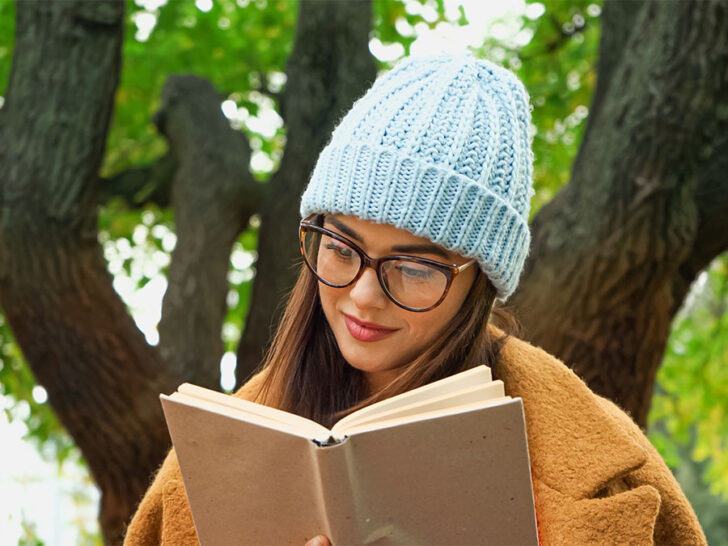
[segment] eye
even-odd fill
[[[325,248],[334,252],[338,256],[342,258],[351,258],[354,253],[352,249],[345,245],[341,244],[337,244],[337,242],[331,240],[326,244]]]
[[[428,280],[433,276],[433,272],[430,268],[426,267],[412,267],[400,264],[395,267],[404,277],[406,277],[417,280]]]

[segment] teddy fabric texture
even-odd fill
[[[596,395],[570,370],[559,360],[541,349],[515,337],[508,337],[500,352],[496,369],[498,378],[503,380],[507,395],[520,396],[523,400],[541,544],[553,546],[623,544],[706,545],[705,536],[691,507],[669,469],[645,436],[630,418],[614,404]],[[197,538],[176,456],[172,449],[143,499],[129,526],[124,543],[128,546],[173,545],[177,546],[198,545]],[[259,389],[266,370],[262,370],[235,394],[240,398],[251,399]]]
[[[533,155],[528,131],[531,117],[528,93],[520,81],[511,71],[485,60],[479,60],[468,54],[407,58],[377,80],[368,92],[356,102],[337,127],[319,157],[300,204],[300,213],[304,218],[313,213],[341,213],[401,228],[467,257],[475,258],[498,291],[498,297],[505,301],[516,288],[530,245],[528,218],[532,188]]]

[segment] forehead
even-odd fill
[[[366,251],[378,254],[391,253],[396,247],[418,245],[424,248],[414,253],[421,254],[433,254],[440,259],[455,260],[458,255],[434,243],[426,238],[417,236],[410,232],[388,224],[381,224],[349,215],[336,214],[325,216],[324,222],[326,227],[341,233],[359,243]],[[431,252],[423,251],[427,247]]]

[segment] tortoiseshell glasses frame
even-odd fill
[[[374,269],[383,291],[390,300],[401,308],[414,312],[425,312],[433,309],[442,303],[447,295],[455,277],[474,264],[477,260],[473,259],[459,266],[411,255],[389,255],[378,258],[373,258],[369,256],[355,243],[346,237],[323,227],[323,214],[313,214],[302,220],[299,227],[299,240],[302,255],[307,266],[320,282],[332,287],[341,288],[349,286],[357,281],[367,267]],[[423,308],[410,307],[397,300],[390,291],[384,276],[382,266],[387,262],[396,260],[415,263],[430,267],[442,273],[446,279],[446,284],[441,295],[434,304]],[[305,241],[306,233],[317,232],[345,244],[359,255],[360,261],[359,269],[352,279],[342,284],[335,284],[320,276],[314,264],[309,263],[309,259],[307,255]]]

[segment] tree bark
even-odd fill
[[[0,118],[0,299],[6,318],[38,382],[46,388],[50,403],[82,452],[102,493],[100,520],[104,538],[109,544],[118,541],[126,521],[167,448],[166,433],[156,394],[173,385],[156,351],[147,345],[113,289],[96,236],[95,184],[103,153],[119,73],[124,2],[65,1],[61,2],[18,2],[15,48],[6,99]]]
[[[168,140],[178,167],[172,183],[172,201],[177,239],[168,275],[168,287],[164,297],[160,325],[160,353],[170,372],[183,381],[188,381],[211,388],[220,389],[219,363],[223,353],[221,330],[226,311],[226,296],[230,286],[227,280],[232,245],[260,204],[263,186],[255,181],[249,171],[250,149],[242,133],[232,129],[220,109],[221,98],[209,82],[196,76],[172,76],[165,83],[160,111],[156,115],[157,124]]]
[[[644,426],[655,377],[664,352],[672,320],[697,272],[728,246],[725,207],[725,179],[710,167],[724,162],[727,131],[725,116],[728,105],[728,15],[725,1],[690,2],[646,2],[638,12],[634,3],[605,3],[598,89],[570,183],[534,217],[532,248],[519,288],[511,300],[530,340],[563,359],[599,393],[621,404]],[[611,12],[632,13],[634,24]],[[631,28],[628,39],[614,40],[610,37],[624,35],[623,27]]]
[[[169,152],[149,165],[136,166],[116,174],[108,178],[99,180],[97,195],[97,203],[101,206],[106,204],[113,198],[121,198],[131,208],[140,208],[152,204],[162,208],[170,207],[172,182],[178,167],[177,161],[172,153]]]

